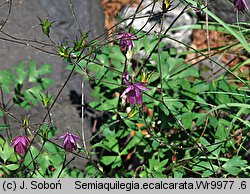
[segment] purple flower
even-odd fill
[[[247,3],[247,0],[235,0],[234,2],[235,10],[241,11],[248,10],[249,10]]]
[[[11,146],[14,147],[15,152],[19,154],[23,154],[22,153],[27,151],[30,143],[29,139],[25,136],[23,135],[19,135],[21,136],[18,136],[12,140],[12,142]]]
[[[67,151],[72,152],[73,147],[75,151],[77,149],[76,140],[76,139],[80,140],[80,138],[78,136],[68,132],[63,135],[57,138],[58,139],[64,139],[62,146]]]
[[[134,46],[133,40],[137,39],[136,38],[136,36],[130,33],[119,33],[118,37],[116,38],[120,40],[119,46],[121,51],[124,52],[125,52],[132,49]]]
[[[128,86],[127,89],[125,89],[121,96],[121,97],[125,97],[123,96],[127,95],[126,99],[129,104],[134,105],[137,103],[140,105],[142,104],[142,94],[140,90],[148,90],[150,89],[144,86],[148,83],[146,82],[142,82],[132,83],[128,81],[129,77],[129,75],[126,71],[124,75],[123,74],[124,83]]]

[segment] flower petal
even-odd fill
[[[16,145],[14,149],[16,153],[17,152],[18,154],[22,154],[25,150],[23,146],[21,145],[23,144],[19,144],[17,145]]]
[[[147,84],[145,83],[147,82],[139,82],[135,84],[137,88],[141,89],[142,90],[151,90],[143,85]]]
[[[63,146],[66,151],[72,152],[72,144],[69,142],[68,142]]]
[[[74,139],[76,139],[80,140],[82,139],[78,136],[74,134],[71,134]]]
[[[65,133],[65,134],[60,136],[55,139],[56,140],[60,139],[64,139],[68,134],[69,133]]]
[[[135,96],[128,96],[127,98],[127,102],[132,105],[135,105],[137,100]]]
[[[127,80],[129,80],[129,76],[128,71],[125,71],[125,72],[122,77],[123,77],[124,83],[127,85],[131,85],[131,83]]]
[[[123,39],[121,38],[125,37],[125,33],[119,33],[116,39]]]
[[[66,147],[65,146],[69,141],[70,143],[70,140],[69,135],[67,135],[64,140],[62,146],[62,147]]]
[[[14,149],[17,153],[21,153],[28,148],[29,140],[26,136],[22,135],[19,136],[13,139],[11,146],[15,148]]]
[[[20,142],[23,146],[27,147],[29,143],[29,141],[26,136],[23,136],[20,141]]]
[[[126,95],[126,94],[134,89],[134,87],[135,86],[131,85],[129,87],[125,89],[121,96],[120,95],[121,98]]]
[[[76,142],[72,135],[73,134],[70,134],[69,139],[70,143],[75,144],[76,144]]]
[[[19,143],[21,139],[20,140],[20,136],[17,137],[12,140],[12,142],[11,146],[14,147]]]
[[[128,86],[133,85],[131,83],[124,79],[124,83]]]
[[[142,95],[139,89],[136,87],[135,89],[136,99],[138,104],[141,105],[142,103]]]
[[[235,9],[239,11],[249,10],[246,0],[236,0],[234,1]]]

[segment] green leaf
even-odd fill
[[[197,81],[196,79],[193,85],[193,90],[194,88],[196,92],[204,92],[209,90],[209,85],[206,81],[202,81],[197,79]]]
[[[132,139],[131,139],[124,149],[122,150],[121,155],[125,155],[128,154],[129,150],[136,147],[137,144],[141,141],[142,135],[140,132],[136,132]]]
[[[103,77],[107,71],[107,68],[106,67],[97,65],[93,63],[92,62],[89,66],[88,64],[88,70],[94,74],[93,76],[97,79],[96,82],[98,83],[100,79],[103,79]]]
[[[36,82],[39,75],[37,70],[36,69],[36,65],[32,60],[29,65],[28,74],[29,72],[29,81],[32,82]]]
[[[225,140],[229,137],[230,133],[229,134],[229,129],[227,129],[226,125],[223,125],[222,123],[222,119],[220,119],[218,123],[218,126],[215,134],[215,138],[221,140]]]
[[[1,149],[1,146],[0,149],[0,158],[6,162],[14,153],[14,149],[11,147],[9,145],[6,141]]]
[[[76,168],[72,169],[69,169],[70,172],[69,173],[70,177],[75,178],[83,178],[83,174],[80,169]]]
[[[168,159],[166,159],[162,161],[156,165],[155,165],[154,169],[158,172],[161,172],[165,170],[166,168],[166,164],[168,163]]]
[[[202,174],[203,179],[204,178],[209,177],[214,174],[214,172],[210,170],[205,170]]]
[[[28,74],[28,71],[26,71],[26,64],[22,62],[17,66],[14,66],[14,70],[16,71],[17,76],[15,78],[16,84],[18,84],[23,85],[26,78]]]
[[[192,122],[194,118],[194,114],[191,112],[185,112],[187,113],[183,113],[181,117],[182,119],[182,123],[185,129],[191,128],[192,126]]]
[[[177,69],[173,69],[176,70],[171,74],[175,74],[170,78],[173,79],[174,79],[174,80],[179,78],[194,77],[199,77],[199,72],[197,68],[193,67],[191,67],[187,68],[187,65],[183,65],[182,68],[182,69],[179,68]],[[179,70],[178,69],[181,69]]]
[[[33,158],[36,158],[40,153],[35,147],[31,146],[30,149],[30,151],[28,151],[24,160],[24,163],[23,164],[31,169],[32,169],[36,168],[34,166]]]
[[[212,145],[203,137],[200,138],[200,143],[206,148],[207,148],[208,151],[215,156],[218,157],[221,150],[222,143],[217,143],[221,141],[215,140],[216,145],[215,143],[215,145]]]
[[[19,168],[19,164],[10,164],[5,166],[8,170],[13,171],[17,170]]]
[[[60,149],[53,144],[47,141],[45,145],[44,146],[45,151],[46,150],[51,154],[58,154],[58,150]]]
[[[240,156],[234,156],[233,158],[229,160],[223,165],[222,164],[222,169],[235,176],[236,176],[242,171],[241,169],[245,166],[247,165],[247,161],[242,159]]]
[[[113,165],[110,167],[114,168],[119,167],[122,165],[122,160],[120,156],[117,156],[115,160],[114,161]]]
[[[45,35],[49,36],[50,30],[52,26],[52,25],[54,22],[53,20],[52,22],[48,20],[50,19],[47,18],[43,21],[42,19],[38,17],[38,18],[40,22],[41,28],[42,26],[42,31]]]
[[[158,146],[159,148],[160,143],[158,141],[154,140],[153,140],[152,144],[152,148],[155,150],[157,150]]]
[[[95,144],[91,147],[94,148],[100,147],[106,149],[108,151],[112,151],[110,147],[106,145],[101,142],[99,142]]]
[[[226,104],[221,104],[213,108],[208,111],[202,116],[198,119],[197,124],[198,126],[198,123],[203,122],[201,121],[205,119],[203,118],[206,118],[206,116],[217,110],[224,108],[236,107],[241,108],[243,107],[246,108],[250,109],[250,105],[249,104],[239,103],[228,103]]]
[[[150,171],[152,171],[157,163],[159,163],[159,161],[155,159],[154,155],[153,157],[149,159],[149,167]]]
[[[194,164],[194,166],[192,168],[193,171],[202,171],[204,174],[204,176],[208,176],[209,173],[207,172],[210,172],[210,175],[209,176],[216,173],[218,169],[218,166],[217,166],[213,164],[212,163],[212,167],[211,164],[207,161],[201,161],[199,162]]]
[[[209,115],[209,125],[213,127],[214,128],[216,128],[218,126],[218,122],[216,118],[213,116]],[[215,136],[216,136],[216,135],[215,134]]]
[[[136,47],[135,47],[138,52],[144,47],[145,51],[149,52],[154,48],[155,44],[156,42],[157,44],[157,39],[154,39],[150,40],[148,36],[143,36],[141,35],[145,35],[143,34],[139,35],[143,37],[143,38],[139,40],[141,41],[135,41],[135,43]]]
[[[197,24],[187,25],[181,26],[177,26],[170,29],[169,31],[175,31],[191,29],[206,29],[208,27],[209,30],[211,30],[224,33],[229,34],[231,33],[227,31],[222,25],[218,24],[218,22],[214,22],[210,21],[209,24],[209,26],[206,26],[206,23],[201,21]],[[238,30],[238,26],[237,26],[233,24],[228,24],[230,27],[236,30]],[[247,29],[241,26],[240,27],[245,30]]]
[[[62,163],[61,165],[57,166],[56,170],[54,171],[51,178],[61,178],[65,178],[69,177],[68,172],[68,168],[62,167]],[[59,177],[59,173],[60,173],[60,177]]]
[[[53,72],[51,71],[53,70],[52,65],[48,64],[44,63],[46,64],[42,64],[40,68],[39,67],[38,72],[40,76],[43,75]]]
[[[183,178],[184,174],[185,176],[185,172],[184,168],[180,167],[176,167],[172,170],[174,170],[174,177],[172,178]]]
[[[1,71],[0,72],[0,86],[3,90],[5,92],[9,94],[11,91],[11,85],[13,81],[13,77],[14,77],[12,72],[9,70],[3,70]]]
[[[85,171],[86,175],[83,177],[87,178],[91,178],[96,177],[97,178],[98,177],[99,179],[100,173],[96,167],[90,164],[86,166]],[[100,166],[99,168],[101,168]]]
[[[100,105],[97,110],[107,111],[111,111],[115,110],[119,99],[120,98],[116,97],[114,98],[108,99],[104,99],[104,100]]]
[[[96,109],[100,104],[100,102],[97,102],[93,101],[88,104],[90,107],[91,107]]]
[[[109,165],[115,161],[117,157],[118,156],[103,156],[100,161],[105,165]]]
[[[48,124],[44,124],[40,126],[40,129],[41,135],[47,139],[50,139],[55,136],[57,129],[57,128],[53,126],[49,127]]]
[[[53,79],[47,78],[41,78],[40,81],[40,85],[41,83],[42,90],[48,89],[55,81]]]
[[[168,116],[169,115],[169,111],[168,110],[164,105],[165,104],[160,103],[159,106],[160,109],[164,112],[165,116]],[[167,100],[166,101],[167,103]]]
[[[110,49],[112,49],[113,50],[109,53],[109,57],[112,61],[112,65],[113,63],[117,68],[118,66],[118,70],[120,70],[122,69],[119,69],[119,65],[120,67],[121,68],[122,68],[121,62],[124,61],[124,56],[120,50],[119,46],[117,45],[116,45]]]
[[[27,102],[31,102],[34,103],[32,104],[36,106],[38,105],[38,101],[42,100],[41,99],[40,94],[41,88],[38,86],[30,88],[29,89],[24,91],[23,94],[25,98],[25,99]]]
[[[64,161],[64,151],[62,154],[50,155],[47,156],[47,158],[53,165],[57,166],[61,165]]]

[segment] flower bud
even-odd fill
[[[25,136],[23,135],[21,135],[13,139],[11,146],[14,147],[15,152],[19,154],[23,154],[22,153],[27,151],[30,143],[29,139]]]

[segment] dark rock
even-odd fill
[[[69,6],[68,0],[15,0],[13,3],[11,13],[9,19],[3,29],[4,32],[15,37],[49,42],[49,39],[42,32],[39,23],[38,17],[44,19],[48,16],[50,21],[55,21],[50,34],[52,39],[59,44],[67,41],[71,42],[75,37],[79,35],[79,31]],[[50,88],[49,93],[55,96],[66,79],[69,73],[65,68],[67,64],[60,57],[48,54],[33,48],[29,46],[7,41],[0,40],[0,70],[12,67],[22,61],[28,64],[32,59],[39,66],[44,63],[50,63],[53,67],[53,73],[50,74],[50,78],[55,79],[55,84]],[[81,119],[79,116],[79,111],[77,108],[76,104],[73,104],[70,98],[70,92],[73,92],[81,96],[81,84],[82,78],[80,75],[74,74],[66,86],[51,112],[52,114],[53,124],[58,127],[58,135],[63,133],[68,130],[74,133],[81,132]],[[76,10],[76,14],[84,32],[89,32],[89,39],[96,37],[104,32],[104,14],[101,5],[100,0],[83,1],[81,0],[73,0],[73,4]],[[30,111],[26,111],[19,107],[16,106],[10,111],[20,119],[22,114],[23,115],[31,114],[31,123],[40,123],[45,115],[46,111],[40,106],[32,108]],[[0,24],[3,24],[8,14],[8,5],[0,6]],[[19,134],[21,126],[15,120],[9,119],[13,127],[12,130],[15,134]],[[86,83],[86,95],[87,101],[91,99],[90,85]],[[90,124],[88,121],[85,128],[88,130],[87,136],[90,137]],[[11,38],[0,32],[0,37]],[[5,1],[1,0],[0,5]],[[10,98],[10,96],[6,96],[6,98]]]
[[[211,11],[221,19],[228,23],[236,23],[236,11],[234,11],[234,4],[228,0],[220,0],[218,1],[209,1],[209,10]],[[239,21],[248,21],[249,23],[249,17],[245,14],[247,13],[239,12]],[[245,0],[247,1],[249,0]]]

